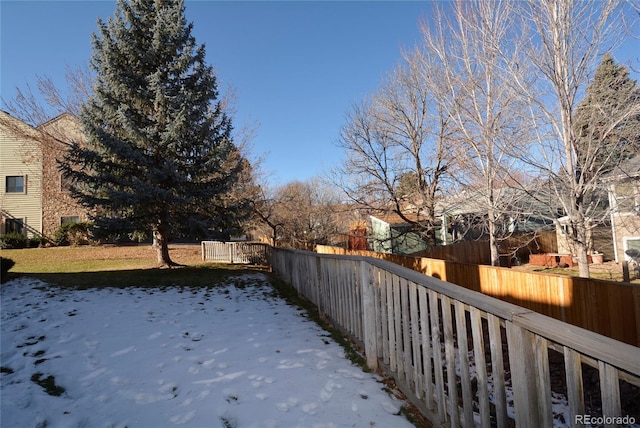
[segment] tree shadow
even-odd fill
[[[8,280],[19,278],[33,278],[58,287],[81,289],[101,288],[154,287],[182,286],[207,287],[221,285],[233,277],[265,270],[264,268],[244,265],[231,265],[203,264],[195,266],[187,266],[171,269],[150,268],[146,269],[111,270],[85,272],[57,273],[24,272],[18,273],[9,273]]]

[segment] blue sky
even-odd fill
[[[334,143],[349,107],[374,92],[386,74],[400,61],[402,48],[411,48],[419,39],[418,20],[428,15],[432,3],[413,1],[191,1],[186,2],[186,17],[194,23],[194,34],[198,42],[206,45],[208,63],[216,68],[221,89],[230,84],[237,92],[236,128],[256,122],[259,126],[253,144],[255,155],[265,155],[264,168],[271,174],[270,181],[281,184],[294,180],[305,180],[324,173],[342,160],[342,152]],[[49,76],[61,87],[65,86],[64,75],[67,66],[75,67],[89,62],[91,52],[90,35],[97,30],[97,17],[108,18],[115,11],[115,1],[22,1],[0,0],[1,27],[0,88],[3,99],[15,97],[15,88],[35,83],[37,75]]]

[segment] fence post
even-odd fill
[[[371,267],[367,261],[363,260],[360,263],[360,279],[363,314],[363,339],[365,350],[365,354],[367,362],[367,366],[372,370],[378,369],[377,344],[377,339],[375,294],[374,285],[372,280]]]

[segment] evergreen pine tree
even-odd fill
[[[605,54],[596,71],[593,82],[587,87],[585,98],[578,104],[574,119],[576,161],[586,181],[596,178],[609,171],[621,162],[640,152],[640,115],[637,108],[640,103],[640,90],[635,81],[629,77],[629,72],[624,65],[618,65],[609,54]]]
[[[170,233],[183,233],[203,239],[210,230],[225,230],[243,213],[243,201],[228,196],[245,162],[232,140],[232,124],[220,100],[215,76],[211,67],[205,64],[205,47],[197,44],[192,34],[192,24],[186,22],[183,0],[118,0],[115,14],[106,23],[100,19],[98,34],[93,34],[93,52],[91,65],[97,74],[93,95],[80,113],[86,140],[83,144],[73,144],[59,168],[74,183],[72,192],[85,206],[95,209],[94,218],[96,233],[108,234],[147,230],[153,231],[159,266],[174,266],[169,256],[168,241]]]

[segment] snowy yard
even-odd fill
[[[10,427],[165,427],[181,425],[191,427],[393,427],[412,426],[399,412],[403,403],[388,395],[378,377],[364,372],[346,359],[342,348],[300,310],[275,297],[265,275],[257,273],[233,277],[225,285],[206,288],[167,287],[161,288],[108,288],[88,290],[62,289],[24,278],[1,285],[1,346],[0,425]]]

